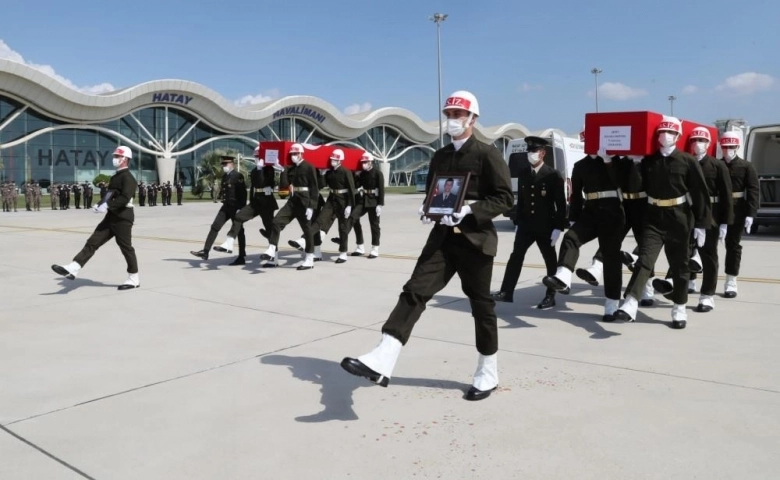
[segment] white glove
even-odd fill
[[[383,205],[377,205],[375,209],[377,217],[381,216],[382,206]]]
[[[273,169],[277,171],[282,172],[284,171],[284,167],[278,164],[273,164]]]
[[[432,223],[432,221],[429,217],[425,216],[424,208],[424,204],[422,205],[421,205],[418,211],[418,215],[420,216],[421,222],[423,225],[427,225],[431,223]]]
[[[294,195],[294,187],[291,183],[289,186],[289,195],[292,196]]]
[[[605,149],[599,149],[597,153],[597,155],[601,157],[603,160],[605,164],[611,163],[611,159],[607,153]]]
[[[271,195],[273,192],[273,191],[272,187],[268,186],[263,188],[263,193],[267,195]]]
[[[440,223],[444,225],[452,227],[458,225],[462,221],[464,217],[472,213],[470,206],[463,206],[459,212],[455,212],[450,216],[446,216],[442,217]]]
[[[93,211],[96,213],[106,213],[107,211],[107,204],[103,203],[93,207]]]
[[[305,215],[307,220],[311,220],[313,215],[313,209],[311,208],[307,208],[305,212]]]
[[[746,216],[744,226],[747,234],[748,233],[749,235],[753,222],[753,217],[747,217]]]
[[[638,164],[641,163],[643,157],[641,156],[630,156],[630,157],[634,164]]]
[[[706,236],[706,234],[705,229],[701,228],[694,228],[694,238],[698,247],[702,248],[705,242]]]
[[[723,224],[719,225],[719,233],[718,238],[721,243],[725,242],[725,238],[727,233],[727,226],[726,224]]]
[[[347,206],[344,211],[344,215],[345,217],[349,217],[352,211],[352,207],[351,206]]]
[[[557,229],[553,229],[551,235],[551,245],[554,246],[556,245],[558,239],[559,239],[561,232],[561,230]]]
[[[575,223],[574,221],[569,221],[568,223],[568,227],[569,229],[573,227]]]

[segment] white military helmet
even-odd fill
[[[719,142],[721,147],[739,147],[741,143],[741,139],[739,135],[735,132],[725,132],[720,138]]]
[[[113,155],[118,156],[122,156],[129,159],[132,159],[132,152],[130,148],[126,146],[120,146],[118,147],[117,147],[113,154]]]
[[[342,149],[336,149],[331,153],[330,157],[330,160],[336,160],[340,162],[344,160],[344,153]]]
[[[447,98],[443,107],[442,111],[453,109],[460,109],[465,110],[471,113],[475,116],[479,116],[479,105],[475,96],[470,92],[464,90],[460,90],[453,93]]]
[[[302,154],[303,154],[304,150],[303,146],[298,143],[294,143],[290,148],[290,153],[293,154],[297,153]]]
[[[664,116],[661,122],[657,127],[656,132],[667,131],[680,135],[682,132],[682,126],[681,122],[678,118],[670,116]]]
[[[373,162],[374,158],[372,154],[366,151],[365,153],[364,151],[361,157],[360,162]]]
[[[692,130],[690,135],[689,140],[690,141],[697,139],[702,139],[708,141],[706,142],[711,142],[711,136],[710,132],[707,128],[703,127],[697,127]]]

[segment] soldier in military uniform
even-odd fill
[[[40,211],[40,207],[42,194],[41,188],[39,183],[36,182],[33,186],[33,206],[35,211]]]
[[[155,205],[153,203],[154,199],[154,188],[153,183],[150,183],[146,185],[146,195],[147,205],[151,207]]]
[[[365,252],[363,231],[359,220],[363,215],[368,214],[371,237],[371,248],[368,258],[373,259],[379,257],[380,235],[380,218],[384,202],[385,188],[383,175],[380,169],[373,167],[373,156],[368,152],[363,152],[360,162],[361,169],[356,178],[356,187],[357,191],[355,207],[350,218],[350,227],[355,229],[357,247],[351,256],[362,256]]]
[[[64,265],[51,265],[53,271],[69,279],[74,279],[99,248],[114,237],[126,261],[128,277],[123,284],[118,286],[118,290],[128,290],[140,287],[137,258],[132,243],[132,229],[134,221],[133,200],[138,184],[127,166],[132,157],[132,151],[127,146],[118,146],[113,155],[113,164],[117,172],[112,176],[107,187],[106,196],[92,210],[97,213],[105,213],[104,217],[79,253],[74,257],[71,263]]]
[[[25,206],[27,211],[32,211],[33,197],[33,185],[32,181],[28,181],[24,186],[25,202]]]
[[[142,207],[146,205],[147,189],[146,185],[141,181],[138,186],[138,190],[139,204]]]
[[[657,128],[659,149],[655,153],[644,158],[641,163],[642,177],[649,204],[646,215],[646,224],[640,244],[639,258],[625,293],[625,299],[614,316],[615,320],[633,321],[637,316],[641,292],[649,278],[662,247],[665,251],[669,264],[675,268],[672,317],[672,327],[678,329],[686,328],[687,320],[686,304],[688,299],[689,261],[689,237],[692,228],[698,247],[703,246],[711,217],[709,193],[698,161],[690,155],[676,149],[676,143],[682,131],[681,122],[674,117],[665,117]]]
[[[314,263],[314,234],[311,224],[314,212],[318,205],[320,184],[317,169],[303,158],[303,148],[301,144],[296,143],[291,146],[289,155],[293,165],[287,168],[286,177],[289,182],[290,196],[286,203],[276,214],[272,222],[269,240],[269,247],[261,256],[262,260],[274,262],[278,262],[278,244],[281,232],[293,219],[297,220],[303,232],[303,242],[305,242],[305,250],[304,262],[296,269],[301,270],[313,269]],[[286,188],[288,185],[281,183],[279,188]]]
[[[445,287],[456,273],[470,302],[475,325],[476,347],[479,353],[477,368],[472,385],[466,395],[466,400],[481,400],[487,398],[498,386],[497,356],[498,346],[497,319],[494,310],[495,304],[490,294],[490,284],[498,240],[492,219],[510,209],[514,203],[508,166],[497,149],[474,138],[472,133],[479,111],[477,100],[471,92],[459,91],[448,97],[443,112],[447,118],[447,131],[453,142],[435,152],[430,164],[426,190],[430,195],[434,176],[469,172],[471,176],[465,192],[465,205],[450,216],[445,216],[433,227],[409,281],[405,285],[396,306],[382,328],[382,338],[378,346],[368,353],[357,358],[345,357],[341,364],[348,373],[366,378],[382,386],[387,386],[402,346],[407,342],[428,301],[439,291]],[[418,212],[424,225],[432,223],[425,215],[425,203]]]
[[[254,153],[256,166],[249,174],[251,183],[249,204],[242,208],[234,218],[226,240],[222,245],[213,247],[216,251],[232,253],[235,239],[243,229],[244,223],[259,215],[266,230],[271,229],[275,211],[279,208],[273,191],[276,185],[275,173],[278,169],[283,172],[284,168],[276,164],[266,164],[260,156],[260,149],[256,147]],[[245,257],[239,256],[232,264],[241,265],[245,264]],[[262,263],[264,267],[277,267],[276,261]],[[282,173],[283,177],[287,175]]]
[[[10,212],[10,195],[9,182],[7,181],[0,184],[0,195],[2,198],[3,208],[3,212]]]
[[[52,183],[49,189],[50,198],[51,204],[51,209],[56,210],[58,209],[57,205],[59,201],[59,185]]]
[[[736,154],[742,139],[733,132],[726,132],[721,136],[720,144],[730,176],[733,190],[732,194],[734,201],[734,222],[727,229],[725,240],[726,253],[725,264],[726,281],[724,287],[724,297],[729,298],[735,298],[738,292],[737,279],[740,271],[742,247],[741,240],[743,229],[749,234],[753,224],[753,220],[758,211],[759,201],[759,183],[757,173],[753,165]]]
[[[176,182],[175,187],[177,203],[177,205],[182,205],[183,190],[183,186],[180,182]]]
[[[523,167],[518,178],[518,202],[514,221],[516,228],[513,250],[509,258],[500,290],[492,293],[493,300],[505,302],[513,302],[514,291],[519,280],[527,251],[530,246],[536,243],[544,259],[548,276],[556,273],[556,258],[555,245],[566,224],[566,203],[563,177],[555,168],[544,163],[548,141],[542,137],[526,136],[528,166]],[[555,289],[547,288],[544,299],[536,306],[540,309],[549,309],[555,305]]]
[[[312,224],[311,228],[314,232],[314,242],[315,250],[320,250],[322,242],[320,230],[327,232],[332,223],[331,218],[337,217],[340,243],[339,248],[339,255],[335,263],[341,264],[347,261],[347,253],[349,226],[349,219],[355,203],[355,189],[352,172],[343,167],[344,153],[342,149],[335,149],[330,156],[330,168],[325,175],[325,181],[329,191],[328,197],[316,220]],[[323,230],[320,219],[328,219],[328,229]]]
[[[70,208],[71,192],[72,186],[67,184],[65,184],[64,195],[64,206],[66,210]]]
[[[74,196],[74,205],[76,209],[81,209],[81,195],[82,193],[80,185],[76,183],[74,183],[72,187],[72,189]]]
[[[222,186],[220,192],[222,204],[211,226],[202,250],[189,252],[195,256],[207,260],[213,244],[219,232],[226,222],[234,220],[239,210],[246,205],[247,197],[247,191],[244,177],[235,168],[235,157],[230,155],[222,155],[221,160],[223,175],[221,181]],[[239,248],[239,258],[246,258],[246,245],[244,232],[242,227],[238,232]]]
[[[93,194],[94,194],[92,186],[88,181],[83,184],[84,208],[88,209],[92,208],[93,198]]]
[[[598,156],[590,155],[575,163],[572,173],[572,193],[569,214],[570,227],[564,237],[560,251],[557,270],[554,275],[549,275],[543,279],[543,283],[549,288],[561,291],[570,290],[572,274],[579,256],[581,246],[597,238],[603,259],[605,291],[604,321],[614,321],[614,312],[618,309],[622,285],[622,264],[620,258],[620,246],[624,236],[625,216],[621,203],[619,188],[618,174],[606,152],[599,152]]]

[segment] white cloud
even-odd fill
[[[254,95],[246,95],[237,100],[234,101],[234,104],[241,106],[246,106],[263,103],[273,100],[279,97],[280,93],[277,89],[273,89],[265,92]]]
[[[771,89],[776,83],[776,79],[769,75],[753,72],[746,72],[733,76],[729,77],[720,85],[716,87],[716,90],[737,95],[749,95],[754,93]]]
[[[599,97],[608,100],[623,101],[638,97],[647,96],[648,92],[643,89],[633,88],[618,82],[605,82],[598,87]],[[593,97],[594,93],[591,89],[589,96]]]
[[[36,64],[31,62],[25,61],[22,55],[12,49],[0,38],[0,59],[5,59],[24,64],[41,72],[57,80],[70,88],[86,94],[98,94],[110,92],[116,90],[114,86],[106,82],[94,85],[79,87],[69,80],[56,73],[53,67],[49,65]]]
[[[686,85],[682,90],[682,94],[693,94],[697,92],[698,92],[698,87],[694,85]]]
[[[519,88],[521,92],[525,93],[538,90],[542,90],[544,88],[540,85],[535,85],[524,82]]]
[[[372,104],[365,102],[361,104],[353,104],[348,106],[343,110],[346,115],[350,115],[367,112],[371,110]]]

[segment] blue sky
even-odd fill
[[[599,106],[601,111],[649,110],[669,113],[668,95],[675,95],[674,111],[677,116],[705,123],[724,117],[743,117],[752,125],[780,122],[780,0],[693,0],[668,2],[601,0],[548,2],[403,0],[380,2],[365,0],[271,2],[230,0],[193,2],[179,0],[118,2],[110,1],[47,1],[6,2],[0,13],[0,56],[37,65],[84,91],[101,91],[169,77],[202,83],[236,104],[294,95],[315,95],[348,112],[391,106],[405,107],[427,121],[438,118],[436,26],[427,17],[438,11],[450,15],[442,25],[443,96],[456,89],[469,89],[478,96],[485,126],[518,121],[533,130],[554,127],[576,134],[583,124],[584,114],[595,110],[593,67],[599,67]]]

